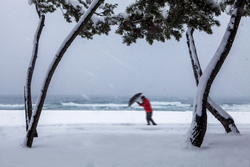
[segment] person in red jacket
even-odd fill
[[[142,96],[141,99],[142,99],[142,103],[138,102],[137,102],[140,106],[144,107],[144,109],[146,113],[146,119],[149,126],[151,121],[153,125],[158,125],[153,121],[152,116],[153,112],[150,102],[147,98],[144,97],[146,96]]]

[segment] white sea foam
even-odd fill
[[[24,107],[24,104],[0,104],[0,109],[19,109]]]
[[[222,108],[227,111],[238,112],[250,112],[250,104],[224,104],[220,106],[222,107]]]
[[[81,96],[57,96],[59,97],[47,98],[43,107],[43,110],[85,110],[92,111],[96,110],[105,111],[125,111],[142,110],[144,109],[135,102],[131,107],[128,107],[128,102],[129,98],[125,97],[121,98],[103,97],[90,97],[86,99]],[[151,104],[154,111],[180,111],[184,112],[189,111],[193,111],[193,100],[180,101],[182,100],[161,99],[157,99],[151,98]],[[0,110],[24,110],[23,97],[15,98],[6,98],[0,97]],[[250,102],[239,103],[239,101],[229,100],[220,104],[220,105],[224,110],[232,112],[250,112]],[[33,108],[35,105],[33,103]]]

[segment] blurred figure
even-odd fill
[[[140,106],[144,107],[144,109],[146,113],[146,118],[148,125],[150,125],[150,121],[153,125],[158,125],[153,121],[152,117],[153,111],[149,100],[144,96],[141,97],[142,103],[138,102],[137,102]]]

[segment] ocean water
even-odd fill
[[[128,102],[131,97],[116,97],[108,96],[110,97],[102,96],[93,96],[89,97],[83,96],[48,96],[45,101],[44,105],[43,110],[85,110],[92,111],[90,110],[111,111],[126,111],[143,110],[143,108],[139,106],[135,103],[130,107],[128,107]],[[152,107],[154,111],[193,111],[193,99],[191,98],[182,99],[162,97],[147,97],[151,102]],[[240,112],[250,112],[250,98],[240,99],[227,99],[217,99],[217,104],[227,111]],[[24,98],[21,96],[0,96],[0,110],[24,110]],[[37,97],[33,97],[33,106],[35,106],[36,101]]]

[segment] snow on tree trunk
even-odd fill
[[[206,106],[209,111],[219,120],[224,127],[226,132],[228,133],[231,132],[239,133],[239,132],[236,126],[232,117],[218,105],[209,97],[208,97]],[[193,36],[194,28],[188,28],[187,32],[186,33],[187,38],[187,42],[189,50],[191,60],[195,78],[197,86],[199,84],[199,80],[202,74],[202,70],[199,62],[197,54],[194,40]]]
[[[36,5],[37,12],[39,16],[39,22],[37,30],[34,37],[33,48],[31,60],[29,65],[27,73],[26,84],[24,88],[25,109],[26,123],[26,130],[27,132],[30,121],[32,113],[32,105],[31,90],[31,86],[32,78],[35,67],[37,57],[38,53],[39,42],[40,38],[44,25],[45,19],[45,15],[41,13],[37,7]],[[36,132],[35,137],[37,137],[37,133]]]
[[[222,66],[231,48],[235,38],[241,18],[242,14],[242,12],[245,2],[245,0],[236,0],[234,5],[234,9],[232,14],[226,31],[218,49],[210,62],[204,72],[199,81],[199,84],[197,89],[196,96],[194,101],[194,105],[193,118],[189,132],[188,137],[191,144],[197,147],[201,146],[206,133],[207,125],[207,120],[206,107],[207,101],[211,86],[214,80]]]
[[[36,105],[32,114],[31,120],[29,126],[24,143],[26,146],[31,148],[32,146],[34,136],[36,127],[37,127],[39,118],[41,114],[42,109],[46,96],[46,95],[50,82],[55,71],[57,66],[68,48],[84,27],[90,19],[99,6],[105,1],[103,0],[93,0],[93,1],[88,9],[83,15],[81,19],[62,44],[57,53],[48,70],[47,74],[46,74],[42,89],[36,103]]]

